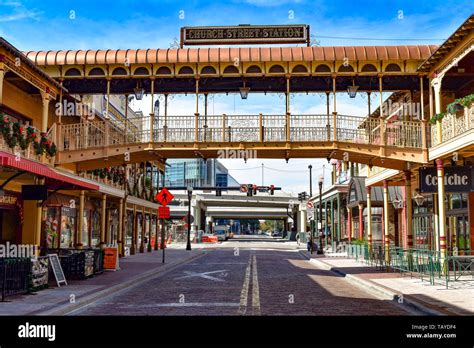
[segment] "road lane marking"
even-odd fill
[[[226,273],[222,273],[228,271],[226,270],[219,270],[215,271],[211,271],[205,272],[198,273],[200,272],[187,271],[183,271],[188,275],[180,277],[174,279],[176,280],[194,277],[198,277],[210,280],[222,282],[225,282],[225,280],[221,278],[217,278],[209,275],[210,274],[217,273],[221,273],[221,276],[225,276],[228,274]]]
[[[252,284],[252,311],[253,315],[260,315],[261,313],[260,303],[259,292],[259,287],[257,270],[257,266],[256,255],[253,255],[253,265],[252,269],[253,273]]]
[[[247,309],[248,297],[250,278],[251,272],[252,258],[250,255],[249,259],[245,273],[245,276],[243,285],[240,298],[240,306],[238,312],[239,315],[245,315]]]

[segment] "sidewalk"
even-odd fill
[[[39,291],[33,295],[24,295],[6,298],[7,302],[0,302],[0,315],[63,315],[78,307],[92,302],[102,297],[112,294],[132,285],[136,285],[166,271],[204,255],[203,251],[194,250],[190,251],[180,249],[168,248],[165,254],[167,263],[162,264],[162,250],[139,254],[119,259],[120,270],[115,272],[106,272],[85,280],[69,280],[67,286],[55,287]],[[75,298],[72,304],[71,298]]]
[[[409,274],[400,274],[400,272],[386,272],[378,270],[374,267],[369,266],[364,263],[343,257],[330,257],[319,255],[311,255],[305,251],[300,251],[317,267],[336,272],[369,291],[376,293],[381,296],[398,301],[415,309],[426,314],[433,315],[474,315],[474,281],[450,283],[450,288],[446,289],[445,285],[431,285],[427,279],[423,281],[414,274],[412,278]]]

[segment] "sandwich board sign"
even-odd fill
[[[67,282],[61,266],[59,258],[57,254],[48,254],[48,257],[58,286],[59,288],[64,281],[65,286],[66,284],[67,286]]]

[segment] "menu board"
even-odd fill
[[[67,285],[67,282],[61,266],[59,258],[57,254],[48,254],[48,255],[53,272],[55,276],[56,281],[58,285],[59,288],[63,282]]]

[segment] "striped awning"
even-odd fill
[[[67,189],[94,190],[98,190],[99,186],[85,182],[81,180],[62,175],[46,165],[35,161],[23,158],[17,160],[15,155],[7,152],[0,151],[0,166],[4,166],[29,172],[36,175],[46,177],[48,186],[52,186],[56,188]]]

